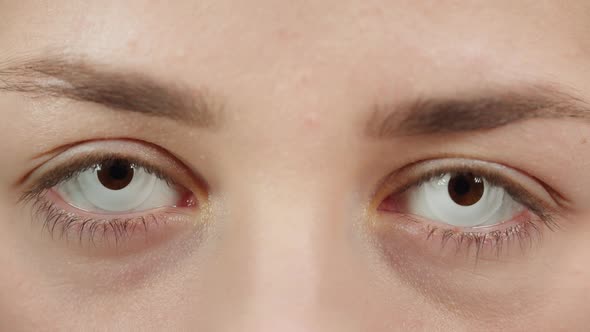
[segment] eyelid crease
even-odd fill
[[[182,179],[177,179],[169,173],[176,173],[190,182],[189,190],[204,195],[208,192],[207,184],[199,175],[190,169],[167,151],[152,144],[129,140],[118,140],[96,140],[75,144],[49,159],[27,173],[15,186],[22,186],[26,188],[19,201],[25,201],[35,195],[75,176],[86,170],[106,161],[117,159],[123,159],[143,168],[147,171],[170,184],[179,185]],[[132,149],[123,147],[118,151],[108,150],[110,144],[122,145],[129,143]],[[56,164],[35,179],[31,180],[34,174],[38,172],[52,162]],[[154,159],[158,159],[167,164],[166,168],[154,162],[148,162],[147,158],[151,153]],[[71,158],[67,153],[73,149]],[[26,184],[30,181],[35,183],[31,185]],[[175,171],[163,171],[169,168]],[[182,187],[186,187],[184,181]]]
[[[184,164],[175,156],[167,150],[157,145],[140,139],[124,137],[115,137],[109,138],[88,139],[82,140],[72,143],[65,144],[37,154],[28,159],[32,162],[39,162],[39,165],[33,168],[15,182],[15,186],[23,184],[30,175],[33,172],[44,164],[52,160],[68,150],[77,146],[82,146],[86,144],[97,144],[103,142],[129,142],[129,144],[135,144],[144,145],[150,149],[157,150],[162,153],[167,155],[177,163]]]

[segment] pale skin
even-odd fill
[[[496,91],[501,94],[547,86],[575,97],[581,106],[590,98],[590,4],[586,1],[499,1],[487,2],[443,1],[433,2],[372,0],[322,1],[49,1],[0,1],[0,82],[16,79],[6,66],[21,67],[24,60],[62,57],[126,77],[138,72],[159,84],[182,86],[184,93],[210,98],[213,120],[203,123],[123,111],[91,102],[16,91],[0,91],[0,245],[0,327],[4,330],[164,330],[231,331],[361,331],[432,330],[583,331],[590,323],[587,304],[590,297],[590,176],[590,125],[584,117],[528,119],[486,130],[405,134],[397,126],[385,137],[366,134],[377,105],[387,105],[391,114],[402,114],[404,104],[417,98],[455,98]],[[392,214],[377,213],[376,206],[389,193],[382,183],[388,176],[416,162],[451,156],[488,162],[515,169],[561,198],[555,218],[559,225],[553,232],[542,225],[542,235],[499,253],[485,252],[476,260],[472,251],[440,246],[440,241]],[[43,171],[59,166],[56,160],[86,144],[98,149],[139,154],[170,171],[202,202],[177,223],[151,227],[149,233],[129,236],[135,242],[108,246],[50,236],[20,197]],[[167,166],[171,158],[183,171]]]

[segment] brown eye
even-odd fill
[[[471,173],[459,173],[452,176],[448,184],[448,192],[453,201],[457,204],[463,206],[471,206],[479,202],[483,196],[485,188],[483,178],[476,176]]]
[[[133,179],[135,171],[134,172],[134,167],[131,163],[118,159],[117,160],[109,161],[101,164],[97,169],[97,176],[101,184],[108,189],[116,191],[126,188],[130,184]]]

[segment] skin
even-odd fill
[[[191,89],[210,92],[223,105],[222,124],[206,130],[185,122],[109,110],[99,105],[48,98],[30,98],[18,92],[1,93],[0,164],[0,327],[4,330],[165,330],[232,331],[347,331],[436,330],[577,331],[588,327],[590,232],[589,124],[581,120],[529,120],[490,130],[453,134],[402,135],[381,140],[363,134],[374,104],[393,104],[420,96],[445,96],[500,86],[506,87],[549,82],[573,90],[581,99],[590,99],[589,8],[588,1],[502,1],[470,3],[463,1],[263,1],[95,1],[25,1],[0,1],[0,64],[13,59],[62,51],[116,68],[145,73],[159,81],[180,82]],[[31,207],[17,203],[25,188],[17,184],[31,169],[49,162],[50,157],[34,158],[61,146],[89,141],[130,139],[155,145],[178,159],[207,183],[208,209],[173,231],[156,227],[149,240],[132,246],[105,250],[49,237],[31,218]],[[523,250],[512,248],[499,256],[485,253],[477,263],[470,254],[439,249],[440,241],[430,240],[407,227],[393,227],[400,218],[390,215],[374,217],[381,180],[415,161],[453,154],[515,168],[562,194],[569,202],[556,218],[562,227],[554,232],[547,231]]]

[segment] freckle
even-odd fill
[[[132,39],[127,42],[127,46],[129,49],[129,50],[133,51],[138,47],[138,43],[137,39]]]
[[[319,125],[318,114],[314,112],[313,112],[305,115],[304,120],[304,126],[309,129],[313,129],[318,127]]]
[[[587,144],[587,138],[583,138],[580,143],[581,144],[583,144],[581,145]]]
[[[295,31],[289,30],[285,28],[280,28],[277,32],[278,39],[284,41],[289,41],[293,40],[297,38],[297,34]]]

